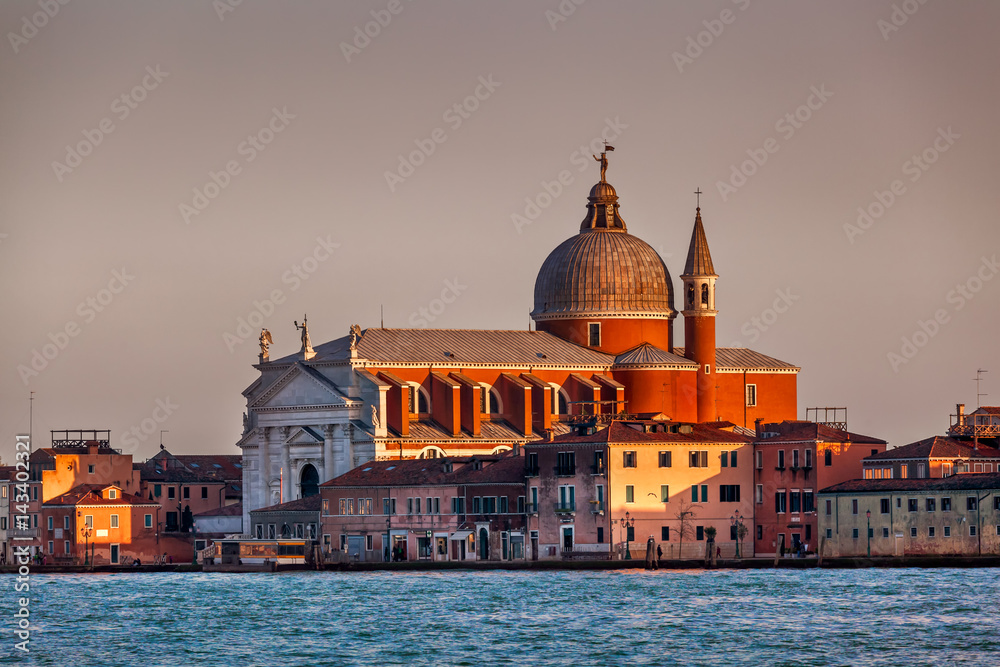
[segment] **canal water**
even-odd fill
[[[638,571],[491,571],[241,574],[149,574],[32,575],[30,608],[32,629],[29,657],[13,649],[14,618],[6,613],[2,664],[183,666],[206,665],[495,665],[1000,665],[1000,585],[996,569],[867,569],[863,570]],[[7,577],[4,609],[15,610],[14,578]]]

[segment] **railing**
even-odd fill
[[[555,513],[564,513],[575,512],[576,510],[575,502],[554,502]]]
[[[595,514],[602,514],[605,510],[605,503],[602,501],[591,501],[590,506],[591,512]]]
[[[554,468],[556,476],[574,476],[576,473],[576,466],[574,465],[572,466],[557,466]]]
[[[529,503],[525,505],[525,510],[526,514],[538,514],[538,509],[537,504]]]
[[[535,466],[526,466],[524,472],[525,476],[530,477],[534,477],[539,475],[539,468],[536,464]]]
[[[33,539],[39,537],[39,529],[37,528],[19,529],[16,528],[8,530],[8,538],[13,539]]]
[[[604,476],[607,472],[606,467],[603,463],[601,464],[596,464],[591,466],[591,473],[594,475],[599,475]]]

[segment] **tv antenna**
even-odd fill
[[[977,376],[975,380],[977,384],[977,407],[981,407],[981,398],[988,395],[988,393],[982,393],[981,388],[982,374],[988,372],[986,369],[977,369]]]

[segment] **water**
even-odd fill
[[[696,571],[388,572],[367,573],[31,575],[33,633],[30,656],[13,655],[12,618],[4,613],[2,664],[75,665],[384,665],[407,664],[475,665],[488,664],[533,665],[1000,665],[998,570],[827,570]],[[3,608],[14,610],[13,577],[8,577]]]

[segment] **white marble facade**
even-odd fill
[[[322,483],[376,457],[374,439],[387,436],[384,420],[387,386],[351,361],[312,363],[301,359],[290,363],[265,363],[257,366],[261,373],[261,377],[243,392],[247,400],[244,434],[238,443],[243,455],[243,529],[249,526],[249,511],[301,498],[303,482]]]

